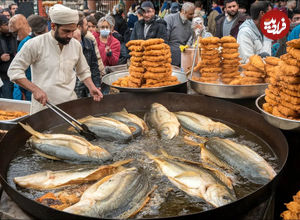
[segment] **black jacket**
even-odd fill
[[[0,56],[5,53],[8,53],[10,56],[10,60],[6,62],[5,62],[0,59],[0,76],[2,80],[9,80],[9,78],[7,75],[7,71],[11,63],[17,52],[17,42],[16,37],[15,37],[11,34],[6,34],[0,33]]]
[[[167,41],[167,24],[164,20],[157,16],[154,16],[149,22],[151,25],[147,33],[147,35],[148,36],[144,37],[144,30],[145,22],[144,20],[140,20],[136,22],[135,23],[134,28],[131,34],[130,40],[136,40],[140,39],[145,40],[153,38],[161,38],[165,40],[166,43]]]
[[[100,74],[97,57],[95,51],[94,45],[92,41],[92,40],[83,37],[82,40],[83,53],[85,57],[90,68],[91,73],[91,77],[93,82],[97,88],[99,88],[101,84]],[[75,89],[76,95],[77,93],[78,98],[86,97],[89,96],[89,91],[87,87],[85,86],[83,82],[79,81],[78,77],[77,79]]]
[[[246,14],[238,12],[236,20],[234,22],[230,31],[230,35],[236,38],[238,34],[240,25],[248,18],[250,17]],[[220,16],[216,17],[216,37],[220,37],[219,38],[223,37],[223,26],[225,18],[225,14],[221,14]]]
[[[124,34],[127,29],[127,22],[123,19],[122,15],[118,14],[114,15],[113,16],[115,20],[115,24],[114,29],[115,30],[121,35],[124,36]]]

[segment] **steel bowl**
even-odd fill
[[[257,107],[263,115],[264,119],[272,125],[278,128],[285,130],[293,130],[300,131],[300,121],[288,119],[276,116],[273,115],[263,110],[262,106],[265,102],[265,98],[264,100],[265,94],[262,95],[256,99],[256,103],[255,101]]]
[[[0,129],[7,130],[11,129],[13,127],[17,124],[17,122],[27,117],[29,117],[31,103],[30,101],[16,100],[10,99],[0,98],[0,108],[1,110],[10,111],[20,111],[28,113],[28,115],[26,115],[16,118],[9,120],[0,120]]]
[[[106,73],[108,74],[112,72],[122,71],[126,71],[128,68],[127,64],[121,64],[123,65],[108,66],[105,68]]]
[[[200,94],[221,98],[235,99],[248,98],[255,98],[265,93],[265,89],[266,89],[268,85],[267,83],[252,85],[234,85],[218,84],[199,82],[191,79],[191,76],[189,79],[191,87],[194,91]]]
[[[180,82],[179,84],[167,86],[158,87],[148,88],[137,88],[121,87],[113,85],[111,84],[114,82],[118,80],[118,79],[129,75],[129,72],[127,71],[121,71],[113,72],[104,76],[103,75],[102,82],[104,83],[119,90],[119,91],[126,92],[144,93],[153,92],[162,92],[171,91],[180,87],[186,84],[188,80],[185,74],[177,70],[174,70],[173,68],[172,75],[172,76],[176,76]]]

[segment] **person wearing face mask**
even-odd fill
[[[112,66],[117,65],[120,55],[121,45],[119,40],[115,38],[112,34],[114,27],[114,20],[112,16],[108,15],[105,15],[107,16],[101,18],[98,22],[98,29],[100,30],[100,34],[98,33],[93,33],[96,38],[98,45],[98,46],[103,63],[105,67],[108,66]]]
[[[195,7],[193,3],[187,2],[183,4],[183,5],[180,13],[172,14],[168,15],[164,18],[167,24],[167,39],[166,43],[170,45],[172,56],[172,65],[179,66],[181,65],[181,56],[180,45],[186,45],[190,37],[192,36],[191,21],[193,19]]]
[[[150,1],[144,1],[142,4],[140,9],[142,10],[143,15],[143,19],[137,21],[134,25],[133,31],[132,31],[131,35],[130,40],[139,40],[137,39],[145,40],[153,38],[161,38],[165,40],[166,43],[167,39],[167,25],[165,21],[161,18],[155,15],[155,11],[153,3]]]
[[[192,21],[192,23],[191,27],[193,31],[193,33],[188,42],[187,45],[192,46],[194,45],[196,41],[198,36],[204,38],[213,36],[212,35],[212,34],[206,31],[206,29],[204,25],[204,22],[202,17],[194,17]]]
[[[91,74],[90,69],[84,56],[82,51],[82,47],[78,41],[73,38],[73,32],[77,29],[77,25],[79,20],[78,12],[62,5],[56,4],[49,9],[49,14],[51,21],[51,31],[47,33],[38,36],[28,41],[17,54],[11,64],[8,70],[8,75],[11,81],[32,92],[31,114],[42,110],[48,101],[55,105],[68,101],[73,100],[77,98],[76,94],[74,90],[76,81],[76,75],[86,85],[94,101],[100,101],[103,97],[100,89],[95,86],[91,78]],[[32,83],[26,78],[25,71],[31,64]]]

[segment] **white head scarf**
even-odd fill
[[[55,4],[54,6],[50,7],[49,11],[49,15],[52,22],[52,23],[61,24],[77,24],[79,20],[79,18],[78,11],[74,10],[60,4]]]
[[[203,25],[203,21],[204,22],[202,17],[194,17],[192,21],[191,27],[193,28],[198,25],[201,24]]]

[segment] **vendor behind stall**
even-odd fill
[[[255,54],[261,55],[263,54],[271,56],[271,52],[272,40],[268,39],[262,34],[260,26],[260,22],[264,14],[272,9],[270,3],[267,1],[255,1],[251,6],[250,11],[251,19],[247,19],[240,27],[239,32],[237,37],[237,41],[240,45],[239,44],[239,49],[240,57],[242,58],[241,63],[247,63],[249,57]]]
[[[32,99],[31,114],[41,110],[48,100],[53,104],[57,104],[78,98],[74,90],[76,80],[76,76],[73,70],[75,68],[78,77],[88,88],[95,101],[99,101],[103,97],[101,92],[92,82],[90,69],[84,56],[79,42],[72,38],[79,19],[78,12],[59,4],[57,4],[50,8],[49,13],[52,31],[38,36],[29,41],[25,44],[12,62],[8,71],[8,75],[12,81],[18,84],[22,87],[32,92],[34,99]],[[32,83],[26,78],[25,71],[31,65],[32,71]]]
[[[183,5],[180,13],[172,14],[168,15],[164,18],[167,24],[167,45],[168,43],[171,49],[172,59],[172,65],[179,66],[181,65],[181,56],[180,45],[186,45],[189,39],[192,35],[191,21],[192,21],[194,15],[194,11],[195,7],[193,3],[187,2],[183,4]]]

